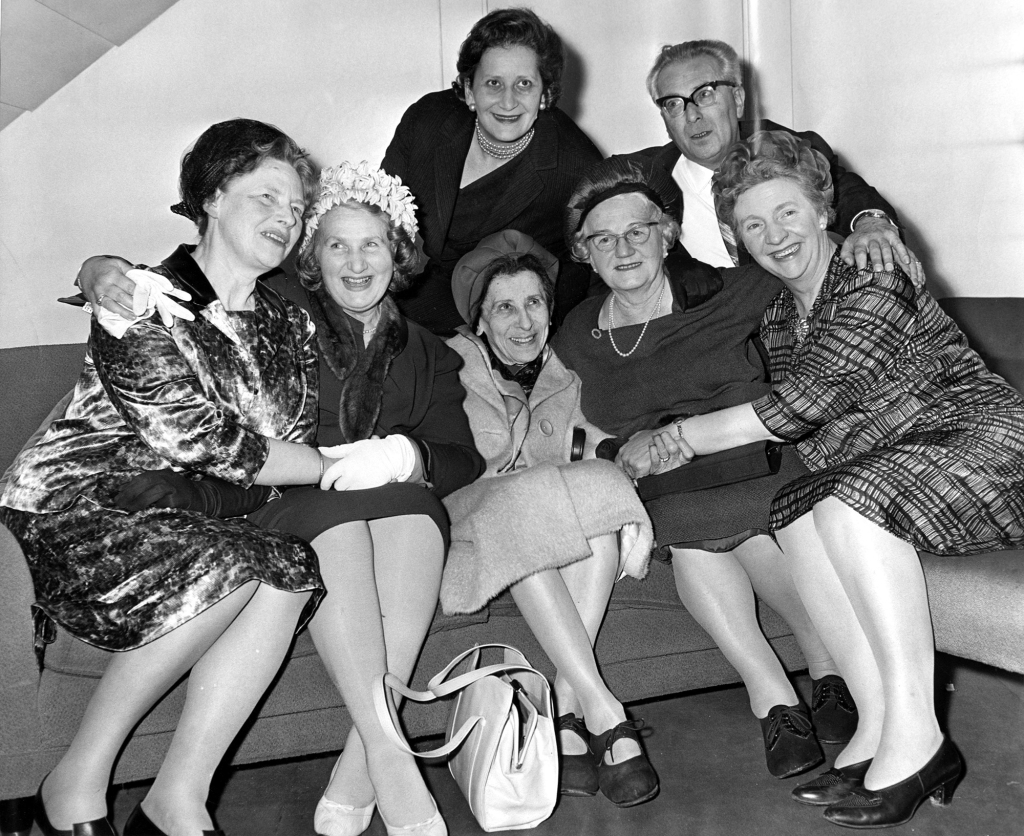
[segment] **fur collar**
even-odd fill
[[[380,317],[376,331],[365,350],[360,351],[355,341],[362,339],[362,334],[355,332],[348,318],[323,287],[309,294],[319,347],[328,366],[342,384],[339,408],[339,427],[346,443],[369,438],[373,432],[381,409],[383,386],[393,360],[405,347],[408,337],[407,326],[390,296],[385,296],[380,303]]]

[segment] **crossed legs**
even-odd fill
[[[836,760],[839,767],[874,758],[864,782],[868,789],[886,788],[916,772],[937,751],[942,739],[933,707],[934,645],[926,589],[919,559],[912,545],[893,536],[837,499],[828,498],[777,534],[799,591],[813,621],[838,664],[860,709],[858,732]]]
[[[434,813],[433,803],[413,757],[398,750],[384,735],[372,703],[372,685],[389,670],[407,683],[436,610],[445,549],[440,533],[429,516],[409,515],[368,522],[351,522],[328,530],[312,541],[328,593],[310,624],[310,633],[321,658],[342,696],[355,724],[325,795],[332,801],[361,808],[375,799],[385,819],[396,826],[424,821]]]
[[[808,663],[811,676],[816,679],[838,672],[808,613],[788,572],[783,568],[781,552],[768,536],[758,536],[746,540],[731,552],[715,553],[693,549],[672,548],[672,563],[677,591],[681,601],[693,617],[711,636],[741,677],[747,689],[752,713],[763,719],[774,705],[796,705],[799,699],[781,664],[764,635],[757,619],[755,593],[788,622]]]
[[[285,592],[251,580],[188,622],[143,647],[114,655],[89,703],[78,730],[66,754],[44,782],[44,802],[51,822],[57,829],[70,829],[72,824],[106,816],[106,792],[114,762],[125,740],[151,707],[191,668],[186,701],[167,755],[143,806],[148,816],[170,836],[193,836],[213,826],[205,806],[213,773],[230,744],[279,669],[293,637],[293,628],[310,594]]]

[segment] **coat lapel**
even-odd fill
[[[430,232],[430,240],[425,242],[428,251],[442,252],[448,233],[461,181],[465,161],[472,139],[475,122],[467,108],[464,112],[457,111],[451,114],[442,125],[434,154],[434,177],[435,191],[434,198],[438,221]]]

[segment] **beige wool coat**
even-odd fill
[[[618,531],[630,522],[639,526],[637,542],[627,544],[622,570],[634,577],[645,576],[653,537],[650,521],[630,481],[614,463],[594,458],[594,449],[607,434],[585,420],[580,407],[580,380],[546,347],[544,365],[528,399],[518,384],[504,380],[491,367],[485,345],[466,328],[447,342],[465,361],[459,376],[467,393],[465,407],[477,448],[487,462],[484,477],[444,499],[452,523],[451,544],[441,591],[441,602],[445,613],[475,612],[513,583],[543,569],[565,566],[592,555],[587,539]],[[583,461],[570,462],[573,429],[581,426],[587,434]]]

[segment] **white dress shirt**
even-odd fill
[[[716,267],[730,267],[734,266],[721,235],[711,189],[713,171],[692,161],[681,155],[671,173],[683,193],[683,217],[681,243],[694,258]]]

